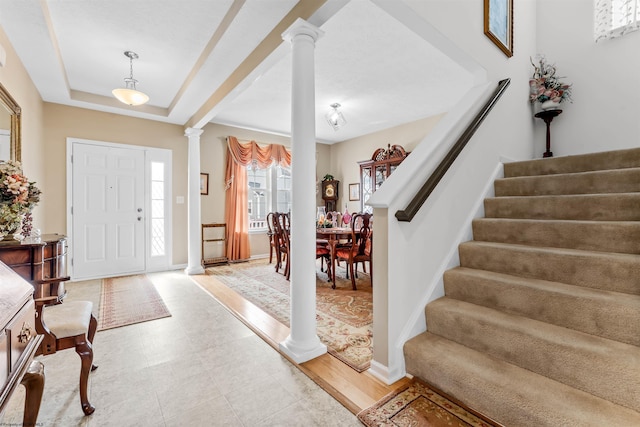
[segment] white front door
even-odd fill
[[[72,145],[72,208],[73,222],[71,240],[73,251],[73,275],[75,279],[111,276],[145,271],[145,195],[145,154],[143,150],[88,144],[75,141]]]

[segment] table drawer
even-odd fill
[[[20,357],[27,347],[30,341],[37,336],[35,329],[35,304],[33,300],[29,300],[13,319],[9,323],[6,330],[9,348],[9,365],[10,373],[15,368]]]

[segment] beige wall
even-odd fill
[[[45,193],[48,188],[48,183],[44,180],[45,158],[43,151],[44,142],[42,121],[43,113],[43,103],[38,92],[13,48],[2,28],[0,26],[0,43],[7,53],[5,67],[0,67],[0,81],[22,109],[21,129],[22,139],[22,160],[24,172],[29,179],[37,182],[37,186]],[[42,228],[44,213],[43,206],[37,206],[34,211],[34,227]]]
[[[358,162],[371,159],[373,152],[379,148],[387,148],[387,144],[400,145],[407,151],[411,151],[431,130],[443,115],[427,118],[342,142],[331,146],[330,157],[330,162],[332,169],[332,173],[340,182],[340,188],[338,205],[343,212],[346,204],[351,213],[361,211],[360,201],[349,201],[349,183],[360,183],[360,171]]]
[[[55,232],[68,233],[66,229],[66,145],[68,137],[107,142],[168,149],[172,150],[173,176],[173,264],[183,264],[187,262],[187,154],[188,142],[182,126],[142,119],[49,103],[44,103],[44,117],[45,141],[43,156],[46,160],[45,175],[43,181],[47,183],[43,195],[41,204],[46,214],[42,228],[43,232],[51,233]],[[185,204],[175,204],[177,196],[184,196]]]

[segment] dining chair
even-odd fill
[[[274,212],[270,212],[266,217],[267,229],[268,229],[267,233],[269,240],[270,247],[269,254],[269,263],[271,263],[273,259],[274,252],[277,257],[277,244],[275,235],[274,222]]]
[[[276,269],[277,273],[282,265],[282,262],[286,262],[284,274],[288,281],[290,277],[290,218],[288,213],[274,213],[274,223],[277,239],[278,262],[276,265]]]
[[[360,213],[353,215],[351,221],[351,244],[336,247],[335,262],[346,261],[348,267],[347,276],[351,278],[352,286],[353,290],[357,290],[355,279],[357,278],[357,264],[362,262],[364,271],[366,272],[364,265],[365,262],[369,262],[370,278],[372,278],[372,230],[370,226],[370,222],[372,215],[368,213]]]

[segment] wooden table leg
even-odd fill
[[[336,277],[335,252],[337,244],[337,239],[332,236],[329,240],[330,250],[331,270],[332,289],[336,289]]]
[[[21,382],[24,386],[26,390],[24,411],[23,418],[23,426],[35,426],[36,424],[43,393],[45,380],[44,365],[39,361],[32,361]]]

